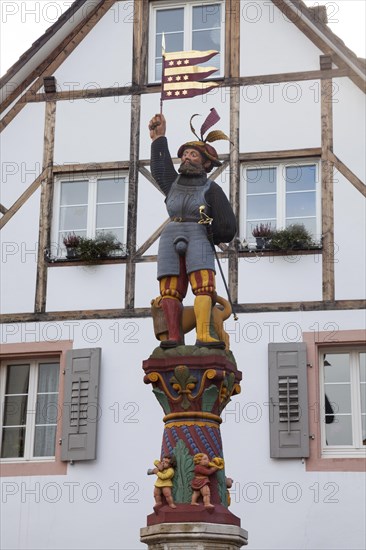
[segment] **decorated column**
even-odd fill
[[[229,201],[219,186],[207,177],[208,172],[221,165],[216,150],[206,142],[229,138],[222,131],[212,131],[204,139],[203,134],[220,119],[214,108],[201,127],[201,139],[197,136],[191,122],[190,126],[198,140],[185,143],[177,150],[181,162],[178,175],[172,163],[165,136],[166,122],[162,115],[155,115],[149,125],[152,144],[151,167],[154,178],[165,195],[170,221],[164,228],[160,239],[158,257],[158,277],[161,295],[151,303],[155,334],[160,344],[143,364],[144,382],[152,385],[152,390],[162,409],[164,426],[160,455],[148,473],[154,476],[154,510],[147,518],[147,527],[141,530],[141,540],[149,545],[149,550],[176,549],[203,550],[211,548],[226,550],[237,549],[247,542],[247,534],[240,526],[240,519],[230,512],[230,470],[225,463],[220,429],[222,412],[233,396],[240,392],[241,373],[230,350],[229,337],[224,328],[224,322],[233,311],[229,295],[227,300],[216,294],[216,266],[220,267],[214,244],[231,241],[236,233],[236,220]],[[195,297],[193,307],[182,307],[189,284]],[[184,333],[196,329],[196,345],[185,346]]]

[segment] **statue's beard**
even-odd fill
[[[197,164],[187,160],[187,161],[182,162],[178,170],[180,174],[188,176],[197,177],[205,174],[206,172],[202,165],[203,164]]]

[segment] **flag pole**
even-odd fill
[[[165,52],[165,35],[163,31],[162,36],[162,63],[161,82],[161,87],[160,106],[160,114],[162,114],[163,108],[163,90],[164,80],[163,82],[164,76],[164,72]]]

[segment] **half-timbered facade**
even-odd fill
[[[141,364],[158,344],[153,333],[149,302],[159,293],[156,278],[157,243],[167,217],[164,200],[150,172],[149,120],[160,109],[161,37],[164,31],[169,51],[217,49],[217,88],[202,96],[163,102],[169,146],[174,158],[181,143],[190,139],[189,118],[196,112],[205,117],[213,106],[221,116],[219,127],[229,135],[232,143],[217,146],[223,165],[211,174],[229,196],[238,221],[238,237],[217,249],[239,320],[228,319],[224,324],[243,377],[242,392],[224,411],[222,428],[227,473],[235,480],[231,492],[231,510],[242,519],[252,548],[363,548],[365,532],[364,477],[366,434],[365,283],[365,64],[327,26],[324,8],[309,8],[300,0],[77,0],[6,74],[1,81],[2,192],[1,197],[1,402],[2,545],[6,548],[143,548],[138,535],[153,504],[151,479],[145,473],[160,453],[161,417],[150,388],[144,385]],[[281,228],[299,222],[309,229],[317,246],[306,250],[256,250],[251,230],[259,222]],[[101,232],[112,232],[123,245],[122,252],[91,262],[66,258],[63,237],[70,232],[94,239]],[[225,296],[224,284],[217,275],[219,295]]]

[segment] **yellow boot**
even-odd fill
[[[195,297],[194,306],[194,311],[196,319],[196,329],[197,335],[196,346],[201,347],[208,347],[224,349],[225,347],[225,343],[210,335],[210,327],[212,304],[212,300],[210,296],[206,295],[200,295]]]

